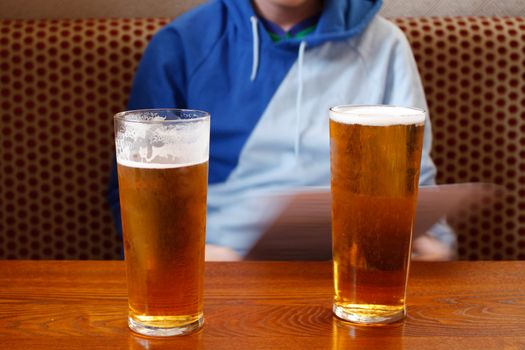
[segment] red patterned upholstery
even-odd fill
[[[151,35],[169,20],[165,19],[99,19],[95,20],[0,20],[0,141],[2,150],[0,168],[0,258],[114,259],[120,256],[121,243],[114,230],[111,217],[105,201],[105,192],[113,154],[112,115],[125,107],[135,67]],[[434,158],[439,170],[438,182],[488,181],[504,185],[508,192],[494,207],[453,220],[459,236],[459,256],[466,259],[525,259],[525,23],[522,18],[409,18],[395,20],[406,33],[413,47],[427,94],[434,131]]]
[[[460,258],[473,260],[482,259],[525,259],[525,18],[500,18],[465,17],[461,18],[405,18],[394,21],[405,31],[411,43],[419,68],[427,96],[434,137],[432,156],[438,168],[438,183],[475,182],[489,182],[501,185],[506,189],[505,195],[492,206],[481,210],[469,212],[449,219],[458,234],[458,252]]]
[[[0,258],[83,259],[114,259],[120,256],[121,243],[114,229],[111,216],[106,204],[105,193],[114,150],[112,115],[124,109],[136,65],[151,35],[163,25],[167,23],[166,19],[77,20],[0,21],[0,101],[2,120],[1,129],[2,156],[0,166],[1,181],[0,224]]]

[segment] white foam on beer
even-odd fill
[[[404,107],[392,106],[354,106],[348,105],[346,106],[338,106],[330,109],[330,117],[333,121],[346,124],[355,124],[369,126],[381,126],[404,125],[423,124],[425,120],[425,112],[422,110]]]
[[[164,118],[152,116],[146,124],[143,118],[125,123],[121,123],[116,133],[116,150],[117,162],[122,165],[143,168],[172,168],[198,164],[208,161],[209,155],[209,118],[190,120],[172,123],[163,123]]]

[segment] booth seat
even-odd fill
[[[125,108],[134,72],[148,41],[157,30],[170,21],[166,18],[129,19],[125,18],[72,20],[0,20],[0,238],[0,258],[15,259],[117,259],[121,257],[121,240],[115,231],[105,195],[114,152],[112,115]],[[501,185],[506,192],[489,206],[449,218],[458,235],[458,255],[460,259],[525,259],[525,20],[521,17],[420,17],[416,18],[391,18],[407,35],[416,58],[427,96],[434,137],[432,156],[438,168],[438,183],[489,182]]]

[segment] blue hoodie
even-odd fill
[[[156,34],[146,50],[136,74],[129,102],[129,109],[159,108],[189,108],[205,110],[211,113],[211,133],[207,229],[207,242],[230,247],[242,254],[246,253],[260,235],[261,223],[272,216],[272,208],[252,194],[307,186],[328,186],[330,181],[328,107],[344,104],[390,104],[426,108],[423,90],[409,44],[403,34],[395,25],[376,15],[381,5],[381,0],[324,0],[323,10],[315,31],[303,39],[286,39],[274,44],[255,14],[249,0],[214,0],[179,17]],[[429,156],[431,138],[430,123],[426,123],[420,185],[434,184],[435,168]],[[120,214],[116,176],[112,178],[110,201],[119,228]],[[438,225],[432,231],[446,244],[453,244],[453,236],[446,226]]]

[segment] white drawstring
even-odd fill
[[[294,148],[294,152],[296,157],[299,155],[299,151],[301,134],[300,126],[301,114],[301,109],[303,89],[303,68],[304,54],[306,47],[306,42],[302,40],[299,47],[298,56],[298,81],[297,79],[298,86],[296,100],[296,131]]]
[[[257,17],[253,16],[250,18],[252,26],[253,48],[252,73],[251,71],[250,81],[254,81],[255,80],[257,73],[259,61],[259,39],[258,32]]]
[[[297,158],[299,152],[301,133],[300,127],[302,98],[303,90],[303,68],[304,54],[306,47],[306,41],[301,41],[298,52],[298,86],[296,100],[296,132],[294,144],[294,153]],[[252,31],[253,45],[252,49],[253,53],[252,69],[250,77],[251,82],[256,79],[259,62],[259,46],[258,23],[257,16],[251,16],[250,19],[252,27]]]

